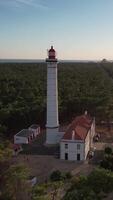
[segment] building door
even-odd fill
[[[77,161],[80,161],[80,154],[77,154]]]
[[[68,160],[68,153],[65,153],[65,160]]]

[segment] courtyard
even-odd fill
[[[44,129],[34,142],[28,145],[24,145],[23,148],[23,152],[17,156],[13,158],[13,162],[15,163],[19,163],[23,164],[29,168],[32,176],[36,176],[38,180],[38,182],[43,182],[48,180],[50,175],[52,171],[57,170],[64,171],[68,171],[72,172],[73,175],[77,175],[81,174],[86,175],[90,173],[99,163],[102,158],[103,154],[103,152],[106,146],[110,146],[113,147],[113,131],[112,129],[109,133],[108,130],[104,127],[98,127],[100,128],[96,128],[96,132],[100,132],[100,137],[99,141],[94,143],[95,151],[93,159],[92,159],[90,163],[87,159],[84,163],[80,161],[80,162],[60,160],[59,157],[59,145],[54,145],[46,146],[45,141],[45,131]]]

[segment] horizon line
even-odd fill
[[[0,63],[23,63],[21,62],[26,63],[38,63],[36,62],[41,63],[45,63],[45,60],[47,59],[20,59],[16,58],[18,59],[14,58],[15,59],[9,58],[10,59],[6,58],[1,58],[0,61]],[[103,59],[58,59],[58,62],[102,62],[100,61],[105,60]],[[113,62],[113,60],[111,59],[106,60],[108,59],[104,59],[107,61],[105,62]]]

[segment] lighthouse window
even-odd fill
[[[65,144],[65,149],[68,149],[68,144]]]

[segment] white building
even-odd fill
[[[34,124],[32,125],[28,128],[28,129],[32,131],[33,131],[35,139],[40,133],[40,126],[38,124]]]
[[[87,156],[89,151],[93,148],[93,138],[95,134],[95,120],[90,117],[86,112],[84,115],[79,116],[74,119],[67,129],[64,135],[61,140],[60,145],[60,158],[64,160],[69,160],[74,161],[79,160],[83,161],[85,160]]]
[[[59,127],[58,110],[58,91],[57,74],[57,64],[56,53],[52,45],[51,48],[48,52],[48,58],[46,59],[47,65],[47,114],[46,131],[46,144],[54,144],[59,143],[60,140],[62,136],[62,134],[60,135],[59,131]]]
[[[14,144],[27,144],[31,142],[33,140],[34,136],[34,132],[32,130],[26,129],[24,129],[22,130],[15,135],[14,136]]]

